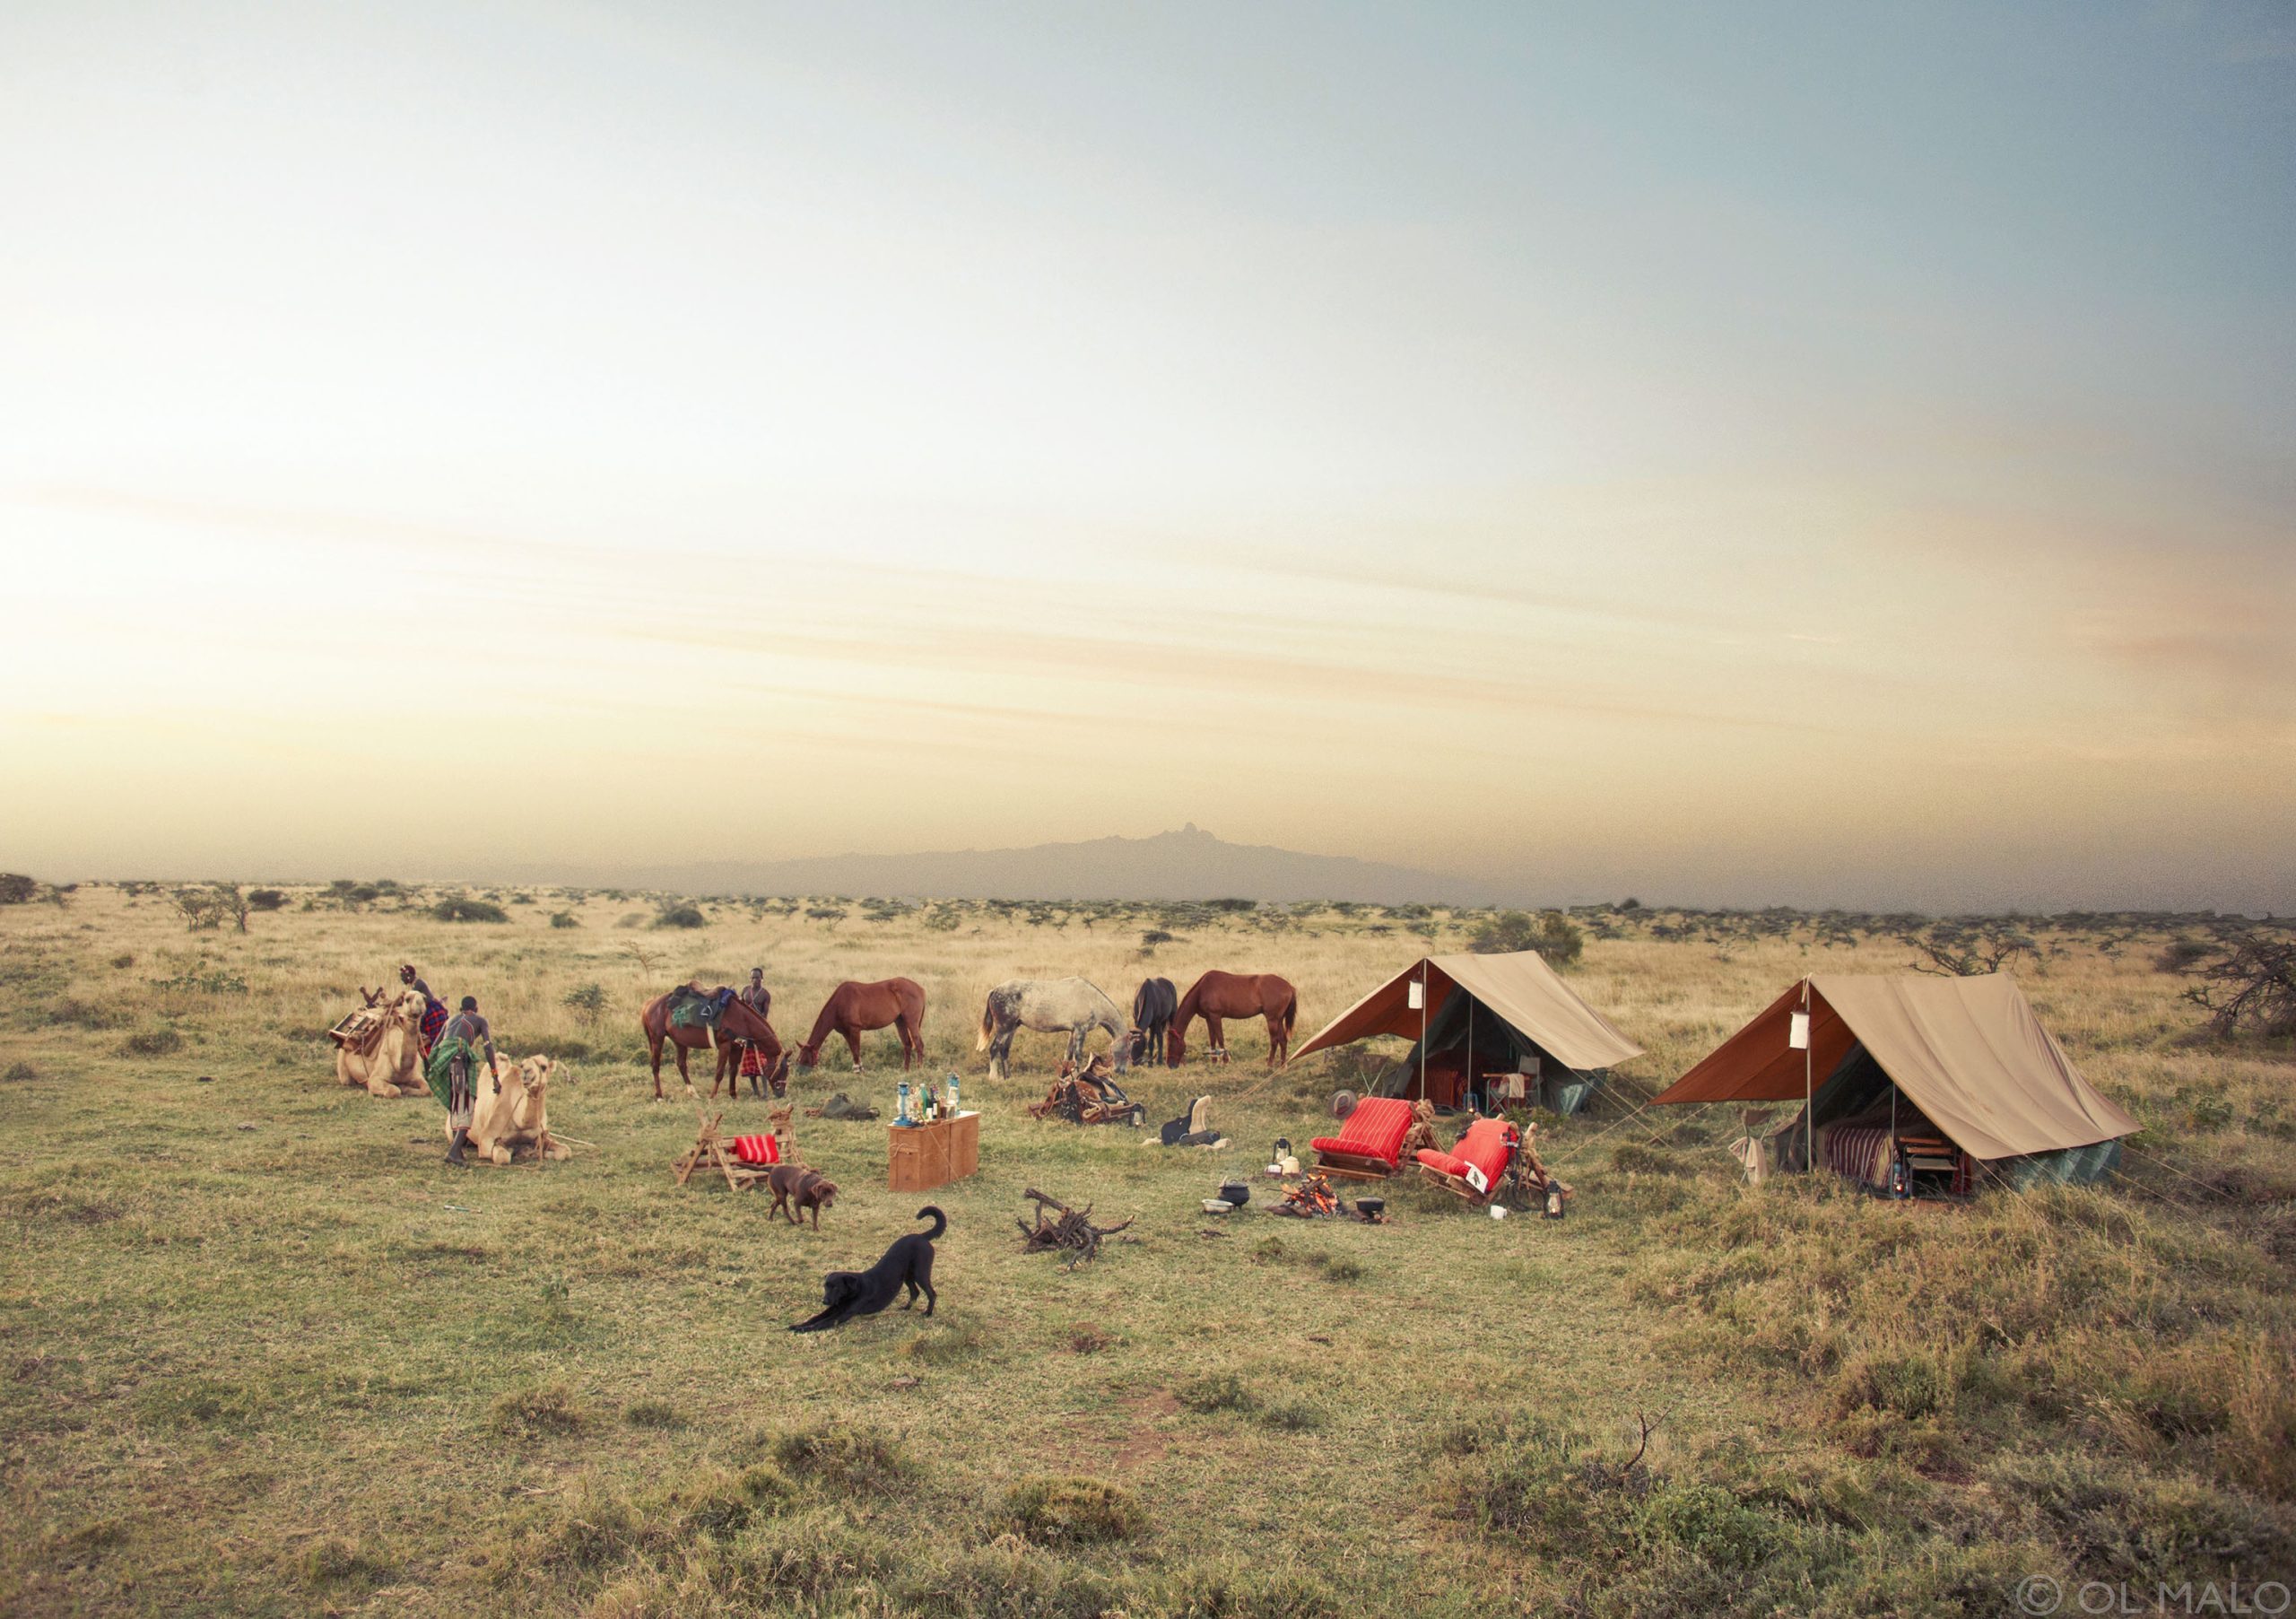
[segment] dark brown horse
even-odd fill
[[[839,985],[824,1004],[806,1040],[796,1049],[796,1061],[801,1069],[816,1066],[822,1045],[832,1031],[845,1039],[852,1056],[856,1073],[861,1070],[860,1034],[865,1031],[894,1025],[901,1040],[904,1073],[926,1056],[921,1030],[926,1008],[925,992],[918,983],[904,977],[869,983],[849,980]]]
[[[711,1096],[726,1083],[728,1067],[733,1065],[732,1094],[738,1096],[739,1082],[737,1040],[757,1045],[763,1059],[764,1079],[769,1084],[778,1071],[786,1081],[788,1057],[770,1023],[735,997],[726,1005],[717,1024],[715,1040],[705,1027],[669,1024],[667,1014],[673,992],[648,1000],[641,1012],[641,1028],[649,1049],[656,1099],[663,1099],[661,1066],[665,1040],[674,1046],[678,1071],[689,1092],[693,1088],[688,1070],[688,1051],[716,1046],[716,1066]],[[752,1077],[753,1093],[758,1093],[759,1078]]]
[[[1297,1015],[1297,991],[1290,982],[1274,974],[1237,974],[1213,969],[1204,973],[1185,995],[1172,1015],[1166,1040],[1167,1066],[1178,1066],[1185,1058],[1185,1036],[1193,1019],[1201,1014],[1206,1023],[1210,1061],[1228,1061],[1222,1026],[1225,1018],[1265,1017],[1270,1040],[1268,1064],[1272,1068],[1288,1061],[1289,1042]]]

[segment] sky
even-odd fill
[[[109,4],[19,0],[0,9],[0,866],[50,876],[419,876],[1140,836],[1194,820],[1231,839],[1524,881],[1557,900],[1877,907],[2296,909],[2296,13],[2276,4],[1488,5]]]

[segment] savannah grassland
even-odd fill
[[[1577,987],[1649,1049],[1593,1116],[1546,1128],[1547,1154],[1579,1190],[1568,1221],[1492,1220],[1410,1188],[1384,1229],[1197,1213],[1213,1185],[1320,1131],[1324,1099],[1364,1075],[1343,1055],[1267,1076],[1257,1027],[1234,1034],[1235,1066],[1144,1075],[1134,1090],[1161,1120],[1205,1091],[1233,1146],[1221,1154],[1144,1147],[1135,1131],[1031,1122],[1056,1043],[1023,1033],[1012,1081],[989,1084],[971,1049],[983,990],[1004,977],[1083,972],[1124,1000],[1148,966],[1182,983],[1206,966],[1283,971],[1302,989],[1301,1039],[1428,941],[1377,911],[1211,916],[962,906],[870,918],[861,905],[705,904],[702,929],[652,928],[653,900],[503,892],[508,923],[439,923],[419,893],[348,909],[309,889],[238,931],[188,932],[161,892],[83,886],[65,903],[0,908],[0,1608],[9,1612],[1194,1615],[2005,1613],[2026,1575],[2130,1582],[2296,1580],[2296,1072],[2284,1050],[2193,1042],[2200,1017],[2153,963],[2168,925],[2048,927],[2022,981],[2086,1074],[2145,1124],[2119,1176],[2099,1188],[1902,1208],[1806,1183],[1742,1188],[1725,1110],[1631,1111],[1804,971],[1900,971],[1911,952],[1873,930],[1648,914],[1595,919]],[[793,1044],[836,980],[909,973],[927,988],[932,1062],[985,1110],[981,1173],[934,1197],[950,1214],[934,1320],[895,1311],[819,1337],[781,1330],[818,1306],[820,1273],[873,1260],[923,1200],[884,1189],[884,1125],[797,1119],[801,1149],[845,1188],[817,1234],[767,1223],[764,1197],[668,1175],[696,1127],[691,1104],[652,1101],[633,1023],[642,997],[686,975],[735,983],[761,964]],[[459,1171],[443,1165],[439,1110],[338,1088],[323,1030],[404,959],[445,996],[477,995],[509,1050],[570,1056],[550,1107],[572,1162]],[[1028,1186],[1136,1223],[1082,1269],[1016,1251]],[[862,1080],[828,1066],[794,1087],[804,1106],[841,1087],[890,1110],[891,1036],[877,1035]],[[1457,949],[1468,918],[1437,915],[1432,943]],[[1638,1414],[1660,1423],[1637,1466]],[[1143,929],[1178,934],[1143,962]]]

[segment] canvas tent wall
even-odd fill
[[[1411,965],[1366,995],[1292,1053],[1293,1061],[1317,1051],[1380,1035],[1396,1035],[1414,1042],[1398,1093],[1417,1097],[1422,1056],[1431,1079],[1443,1082],[1428,1095],[1440,1105],[1458,1105],[1460,1089],[1478,1073],[1514,1072],[1522,1058],[1536,1058],[1546,1104],[1578,1106],[1609,1068],[1643,1050],[1582,1000],[1535,951],[1505,954],[1429,956]],[[1424,1005],[1411,1006],[1412,988],[1424,984]]]
[[[1918,1117],[1975,1160],[2022,1184],[2038,1178],[2094,1179],[2118,1156],[2109,1145],[2139,1128],[2136,1122],[2089,1084],[2042,1025],[2010,974],[1971,977],[1815,975],[1795,985],[1653,1102],[1811,1101],[1808,1122],[1813,1130],[1877,1105],[1872,1075],[1878,1072]],[[1805,1009],[1811,1019],[1807,1053],[1789,1043],[1792,1017]]]

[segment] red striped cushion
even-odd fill
[[[742,1136],[732,1138],[730,1145],[736,1161],[753,1165],[770,1166],[779,1162],[777,1138],[768,1134]]]
[[[1397,1098],[1369,1098],[1361,1101],[1348,1117],[1338,1137],[1317,1139],[1312,1145],[1317,1151],[1346,1153],[1379,1159],[1392,1165],[1396,1162],[1404,1138],[1414,1119],[1412,1104]]]

